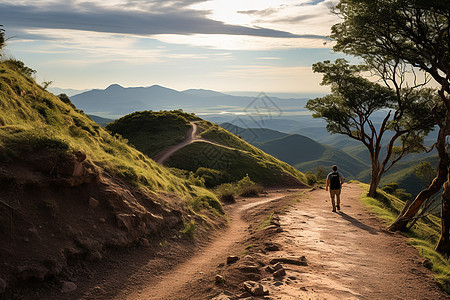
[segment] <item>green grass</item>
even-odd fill
[[[222,182],[216,180],[215,184],[238,181],[248,174],[251,179],[255,182],[264,185],[283,185],[290,179],[304,179],[304,175],[297,171],[292,173],[287,170],[283,163],[271,160],[267,160],[265,156],[261,156],[244,150],[236,149],[229,149],[207,143],[197,142],[186,146],[175,153],[167,160],[166,164],[170,166],[195,172],[201,167],[216,170],[220,170],[226,174]]]
[[[182,233],[191,237],[193,237],[195,234],[196,226],[194,221],[192,220],[188,223],[186,223],[184,229],[183,228]]]
[[[432,269],[438,282],[447,293],[450,293],[450,261],[434,250],[437,243],[440,237],[440,219],[432,215],[426,217],[418,220],[414,226],[404,233],[409,237],[409,243],[419,250],[420,255],[428,259],[432,262]],[[364,191],[361,197],[362,202],[372,211],[374,212],[388,225],[395,221],[399,213],[403,207],[403,202],[393,196],[378,189],[377,199],[365,196],[369,186],[366,184],[360,184]]]
[[[262,230],[269,226],[272,218],[274,214],[274,212],[273,212],[258,226],[257,230]]]
[[[161,111],[159,112],[147,111],[133,113],[123,117],[107,125],[106,128],[113,134],[120,134],[130,141],[137,149],[151,157],[157,154],[161,151],[173,145],[178,144],[186,139],[188,131],[191,127],[188,121],[200,119],[193,115],[185,113],[181,111]]]
[[[92,162],[100,169],[106,172],[117,175],[136,187],[155,194],[162,191],[177,194],[187,202],[202,195],[204,188],[198,187],[192,188],[193,184],[187,180],[176,176],[168,169],[156,163],[130,145],[120,135],[113,136],[93,121],[80,110],[76,109],[67,99],[62,100],[56,96],[48,92],[38,85],[22,66],[10,61],[2,61],[0,65],[0,161],[5,164],[10,164],[21,158],[40,153],[55,153],[59,155],[72,155],[76,151],[83,151],[87,156],[87,160]],[[180,112],[176,115],[186,120],[186,116]]]

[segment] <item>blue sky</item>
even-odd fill
[[[0,20],[9,38],[5,54],[21,60],[38,71],[37,81],[53,81],[52,87],[80,89],[104,88],[115,82],[123,86],[148,86],[157,84],[179,90],[199,88],[221,91],[250,91],[272,93],[282,92],[287,93],[320,94],[329,90],[319,85],[322,76],[311,71],[312,63],[329,59],[333,60],[342,55],[333,53],[328,38],[331,25],[340,22],[338,18],[330,13],[330,6],[337,4],[335,0],[312,1],[308,0],[247,0],[189,0],[185,1],[147,0],[65,0],[0,0]]]

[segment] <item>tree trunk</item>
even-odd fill
[[[380,182],[382,173],[381,175],[380,173],[378,164],[373,164],[372,162],[372,168],[370,184],[369,191],[367,196],[374,198],[376,195],[376,191]]]
[[[440,127],[439,133],[436,145],[440,160],[439,161],[438,168],[436,176],[432,182],[427,189],[422,190],[416,197],[413,202],[406,202],[404,207],[402,211],[399,215],[397,219],[388,228],[389,231],[405,230],[408,223],[416,214],[419,210],[421,206],[424,201],[438,192],[447,180],[449,163],[449,158],[446,149],[445,140],[446,142],[446,132],[445,128]]]
[[[441,236],[439,241],[436,247],[436,251],[442,254],[450,255],[450,184],[448,180],[444,185],[444,189],[442,198],[441,211]]]

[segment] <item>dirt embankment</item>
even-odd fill
[[[78,287],[77,276],[71,275],[74,270],[87,270],[101,261],[109,259],[110,252],[136,246],[151,248],[168,236],[182,241],[180,230],[184,227],[183,218],[187,215],[182,200],[168,194],[155,196],[133,187],[103,171],[87,160],[83,153],[72,155],[41,152],[19,159],[6,165],[0,165],[0,265],[0,298],[10,299],[15,297],[34,299],[33,293],[45,293],[45,289],[53,289],[59,292],[64,288],[72,290]],[[59,296],[65,298],[64,293]]]

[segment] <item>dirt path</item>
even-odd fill
[[[198,125],[194,122],[190,122],[191,127],[188,132],[186,140],[185,140],[179,144],[173,146],[157,154],[153,159],[157,162],[161,164],[162,164],[171,156],[177,151],[182,148],[192,143],[197,142],[202,142],[207,143],[221,147],[229,149],[234,150],[234,148],[228,147],[215,142],[210,141],[199,136],[198,135]]]
[[[280,282],[271,279],[263,280],[276,299],[446,299],[450,297],[439,289],[433,279],[431,272],[422,265],[423,260],[412,246],[407,245],[407,239],[401,235],[389,233],[384,230],[385,226],[360,203],[361,190],[358,184],[345,184],[342,193],[341,213],[332,213],[328,193],[320,189],[307,194],[308,198],[300,201],[296,208],[280,218],[283,230],[274,241],[284,246],[282,251],[276,252],[277,256],[307,256],[308,267],[297,267],[288,265],[287,274],[296,280]]]
[[[285,196],[285,193],[280,193],[274,192],[265,197],[254,198],[250,198],[243,202],[239,202],[228,217],[230,221],[230,225],[225,232],[215,239],[206,247],[186,262],[178,266],[168,274],[161,276],[157,282],[149,282],[143,287],[132,292],[127,290],[117,296],[115,299],[191,299],[186,294],[186,286],[190,286],[201,285],[205,282],[211,283],[211,277],[207,278],[210,272],[215,270],[218,265],[226,260],[228,254],[233,252],[233,247],[243,241],[246,236],[248,223],[242,219],[242,215],[248,210],[256,206],[279,199]]]

